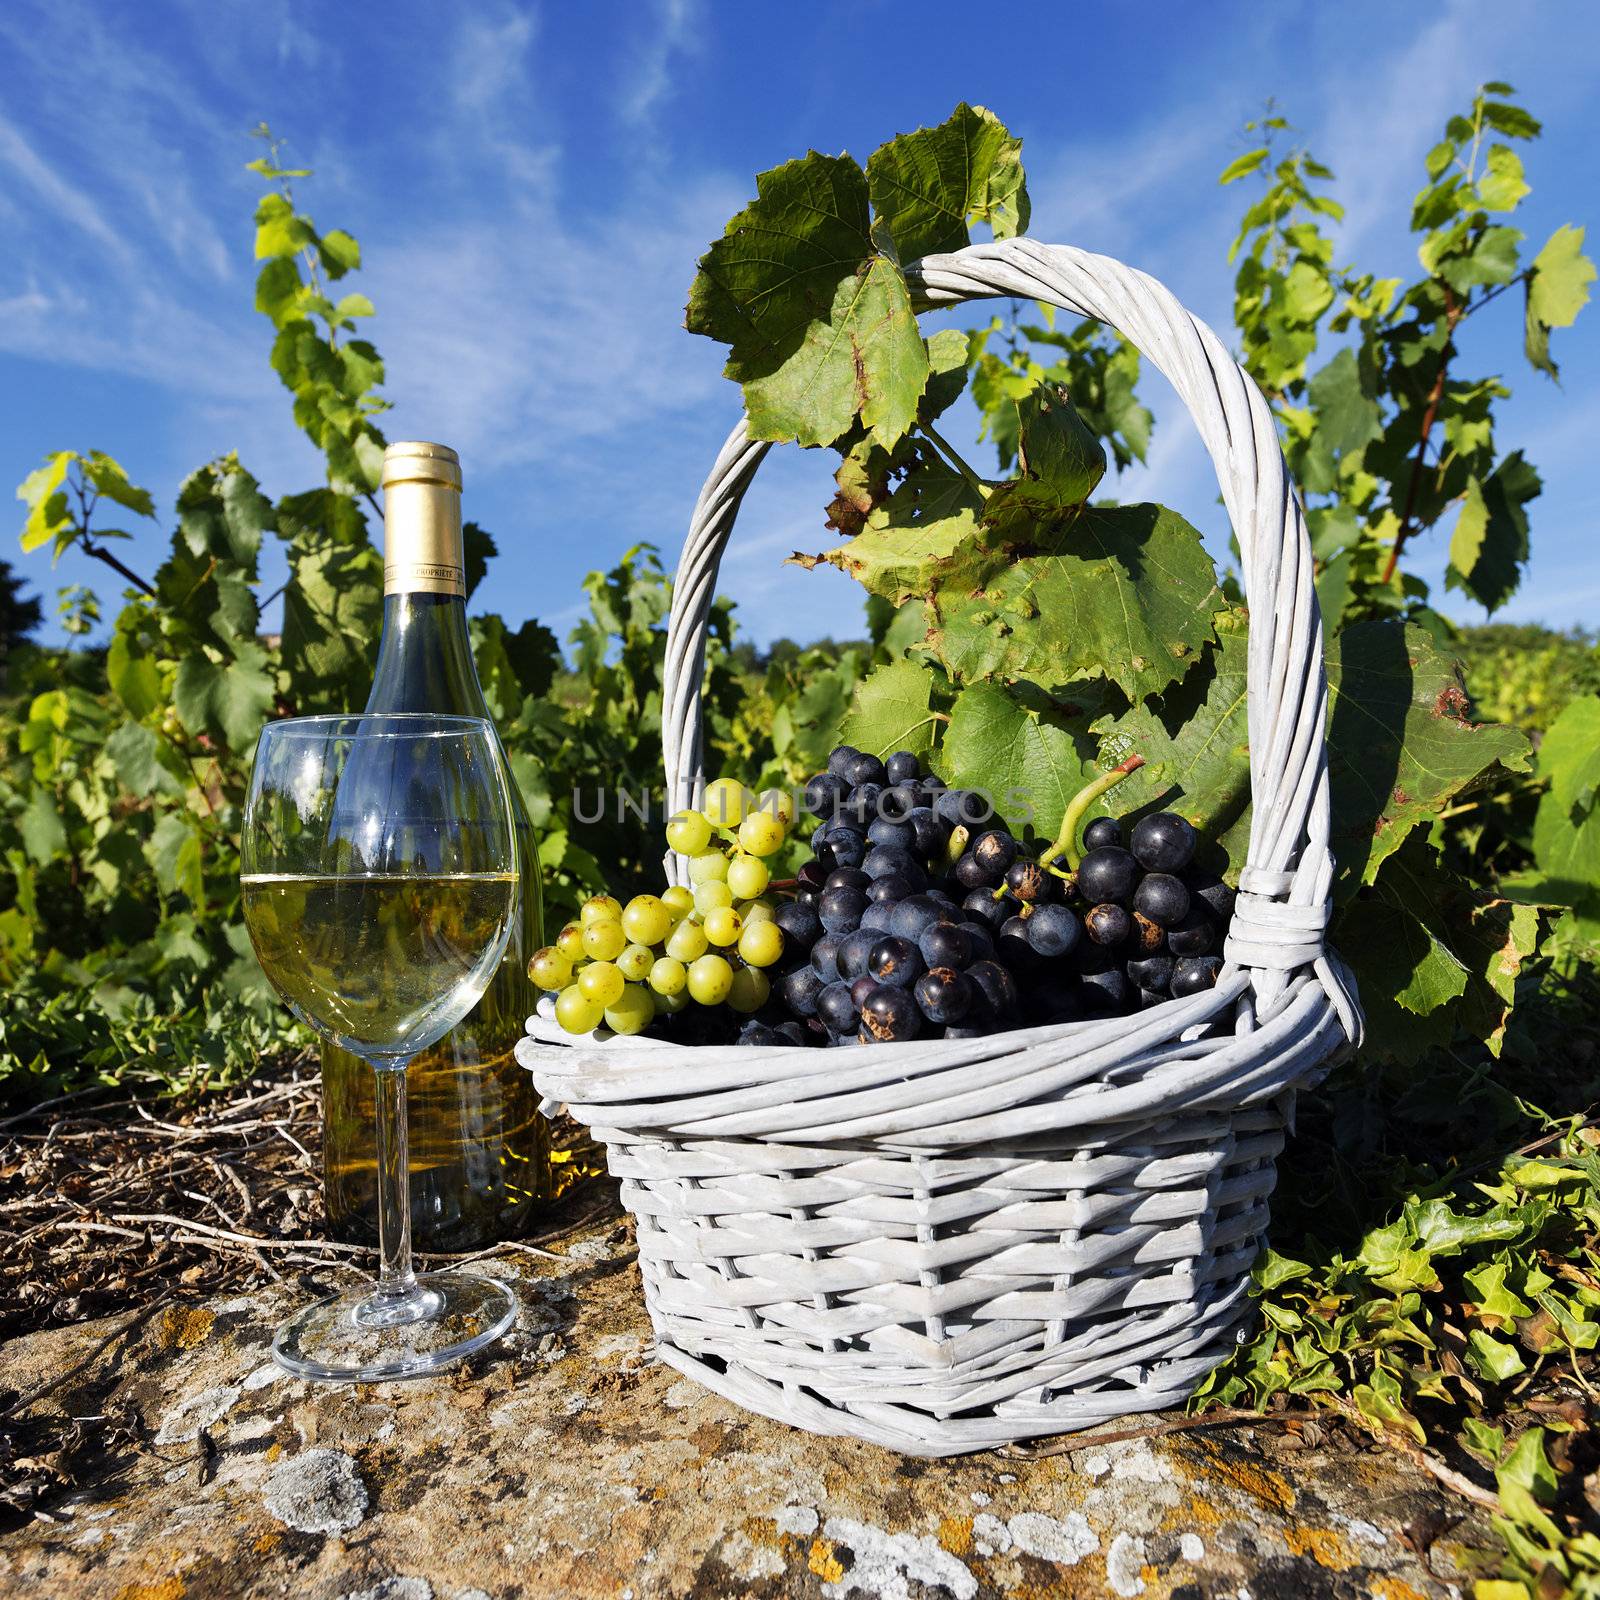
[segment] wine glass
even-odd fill
[[[411,713],[300,717],[269,723],[259,738],[244,816],[240,878],[245,920],[262,969],[290,1010],[329,1040],[369,1062],[376,1074],[380,1272],[375,1287],[333,1295],[299,1312],[278,1330],[272,1352],[279,1365],[296,1376],[349,1381],[374,1381],[420,1375],[451,1364],[501,1335],[516,1316],[512,1291],[493,1278],[456,1272],[414,1275],[411,1258],[405,1071],[410,1058],[448,1034],[475,1005],[500,963],[514,924],[518,893],[515,833],[506,773],[491,725],[482,718]]]

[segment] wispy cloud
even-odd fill
[[[636,128],[650,123],[675,88],[674,69],[679,57],[693,56],[704,20],[701,0],[652,0],[654,30],[645,34],[617,105],[623,123]]]
[[[127,259],[127,244],[106,221],[88,195],[67,180],[41,156],[15,126],[0,116],[0,161],[28,186],[51,214],[69,223],[120,259]]]

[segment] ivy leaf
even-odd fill
[[[1049,688],[1102,671],[1133,702],[1176,681],[1214,635],[1213,617],[1221,603],[1213,566],[1196,530],[1175,511],[1145,503],[1120,507],[1088,506],[1069,526],[1030,526],[1031,537],[1016,546],[997,540],[969,553],[973,581],[935,583],[929,588],[929,647],[960,682],[993,677],[1031,680]]]
[[[1210,847],[1206,852],[1220,868],[1222,852],[1234,877],[1246,858],[1251,810],[1247,702],[1248,637],[1242,626],[1228,626],[1178,684],[1121,712],[1095,720],[1091,730],[1100,737],[1099,762],[1108,769],[1137,751],[1147,763],[1124,779],[1112,796],[1118,816],[1154,807],[1175,810],[1189,820]]]
[[[1552,793],[1559,804],[1570,812],[1591,811],[1600,792],[1600,696],[1578,696],[1570,701],[1543,736],[1538,755],[1538,772],[1549,777]]]
[[[962,102],[944,124],[897,137],[875,152],[866,167],[871,206],[887,222],[901,261],[909,262],[930,254],[953,252],[969,244],[968,221],[975,218],[989,222],[997,239],[1009,238],[1026,229],[1029,205],[1020,159],[1021,144],[989,110]]]
[[[934,746],[940,716],[934,711],[935,675],[926,665],[903,660],[876,669],[857,684],[849,710],[839,728],[839,740],[882,758],[899,750],[909,750],[922,757]]]
[[[1450,547],[1450,564],[1446,577],[1446,587],[1465,592],[1491,612],[1505,603],[1518,588],[1529,553],[1529,522],[1524,506],[1541,492],[1542,485],[1536,472],[1518,451],[1506,459],[1487,480],[1470,479]]]
[[[1528,740],[1509,726],[1469,723],[1464,716],[1469,704],[1456,663],[1440,655],[1423,628],[1392,622],[1369,622],[1346,627],[1331,642],[1328,666],[1330,689],[1329,748],[1335,852],[1339,870],[1339,893],[1350,894],[1358,883],[1371,883],[1382,865],[1414,828],[1433,819],[1452,799],[1490,778],[1496,769],[1524,771],[1528,768]]]
[[[1491,1381],[1504,1382],[1526,1370],[1525,1364],[1516,1347],[1481,1329],[1473,1328],[1468,1333],[1467,1359],[1480,1376]]]
[[[1014,828],[1031,823],[1041,836],[1054,838],[1068,804],[1085,783],[1100,775],[1095,760],[1095,743],[1084,718],[1071,716],[1064,708],[1037,693],[1020,688],[1015,694],[995,684],[980,684],[963,690],[954,701],[942,744],[939,766],[950,785],[983,791]]]
[[[751,432],[758,438],[814,445],[833,443],[849,429],[858,413],[878,444],[891,447],[911,425],[928,376],[928,360],[901,267],[879,252],[872,238],[866,176],[852,159],[811,154],[758,176],[756,201],[734,217],[704,257],[691,290],[687,318],[689,330],[717,339],[732,348],[724,373],[743,385]]]
[[[220,735],[234,752],[248,752],[275,703],[274,685],[265,650],[252,641],[241,641],[234,660],[219,663],[198,650],[185,656],[179,666],[173,689],[173,704],[182,722],[192,732]]]

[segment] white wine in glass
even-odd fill
[[[499,1280],[455,1271],[418,1277],[412,1270],[404,1075],[409,1060],[447,1034],[476,1004],[504,956],[518,902],[516,835],[507,778],[492,728],[485,719],[427,714],[300,717],[267,725],[257,748],[243,828],[241,887],[245,920],[263,971],[290,1009],[327,1039],[371,1064],[378,1122],[380,1277],[373,1289],[331,1296],[302,1311],[277,1331],[273,1354],[280,1365],[298,1376],[365,1381],[414,1376],[446,1366],[499,1337],[515,1318],[515,1299]]]

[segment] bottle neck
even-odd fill
[[[453,594],[410,591],[385,595],[381,642],[372,690],[366,708],[369,713],[407,711],[487,717],[488,711],[477,676],[471,649],[464,598]]]

